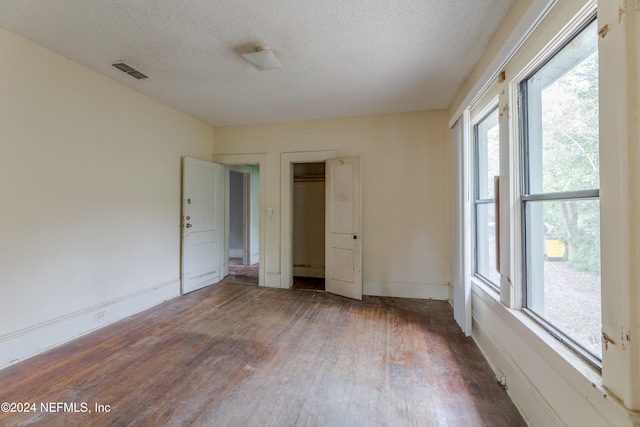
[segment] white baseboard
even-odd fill
[[[325,271],[324,267],[303,267],[293,266],[293,276],[305,277],[320,278],[325,278]]]
[[[449,286],[448,282],[436,283],[416,283],[394,282],[388,282],[363,280],[363,294],[365,295],[423,299],[446,300],[449,298]]]
[[[279,288],[282,286],[281,281],[281,274],[278,272],[267,272],[266,275],[265,286],[268,287],[274,287]]]
[[[16,363],[103,327],[180,295],[180,279],[175,279],[120,297],[26,328],[0,336],[0,369]]]
[[[528,425],[540,425],[561,427],[565,424],[527,377],[501,346],[493,338],[476,316],[474,316],[472,337],[495,372],[498,368],[508,380],[507,391],[509,395]]]

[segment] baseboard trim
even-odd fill
[[[266,274],[266,278],[265,285],[263,286],[270,287],[274,287],[279,288],[282,286],[281,281],[281,274],[278,272],[267,272]]]
[[[421,283],[391,282],[363,280],[363,294],[366,295],[424,299],[447,300],[449,296],[449,286],[448,282],[436,283]]]
[[[508,380],[507,393],[529,425],[551,425],[561,427],[566,425],[559,416],[548,403],[544,397],[501,345],[496,342],[477,316],[473,314],[473,326],[472,337],[495,373],[499,365]]]
[[[293,276],[306,277],[321,278],[325,278],[325,271],[324,267],[311,267],[293,266]]]
[[[113,323],[180,295],[180,279],[173,279],[99,304],[64,315],[54,319],[25,328],[0,336],[0,369],[14,364]]]

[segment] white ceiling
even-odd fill
[[[315,119],[448,108],[514,0],[0,0],[0,26],[50,49],[175,108],[216,126]],[[286,66],[282,70],[258,71],[237,53],[238,48],[255,44],[269,46]],[[151,77],[145,80],[137,80],[110,66],[117,61],[124,61]]]

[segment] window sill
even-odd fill
[[[580,372],[582,376],[586,377],[591,381],[601,381],[601,374],[591,365],[552,335],[540,325],[520,310],[511,309],[502,304],[498,293],[488,285],[480,283],[476,280],[472,280],[472,291],[490,305],[498,315],[514,329],[516,333],[531,343],[536,343],[536,348],[538,353],[550,362],[554,362],[554,366],[567,365],[562,368],[571,368]]]
[[[483,291],[486,295],[486,297],[492,298],[499,303],[500,299],[500,295],[498,290],[491,286],[481,279],[476,276],[471,276],[472,291]]]

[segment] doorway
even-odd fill
[[[293,152],[281,153],[281,192],[280,233],[281,237],[280,280],[280,288],[291,288],[293,284],[293,252],[292,248],[293,212],[293,187],[294,163],[304,163],[325,162],[325,291],[356,299],[362,299],[362,183],[362,162],[360,156],[343,157],[339,158],[336,151],[320,151],[318,152]]]
[[[292,258],[293,288],[298,289],[323,291],[325,287],[325,162],[316,162],[314,163],[293,163],[292,208]]]
[[[227,205],[228,255],[227,263],[230,275],[234,275],[234,280],[258,284],[259,274],[259,174],[259,165],[235,165],[227,167]]]

